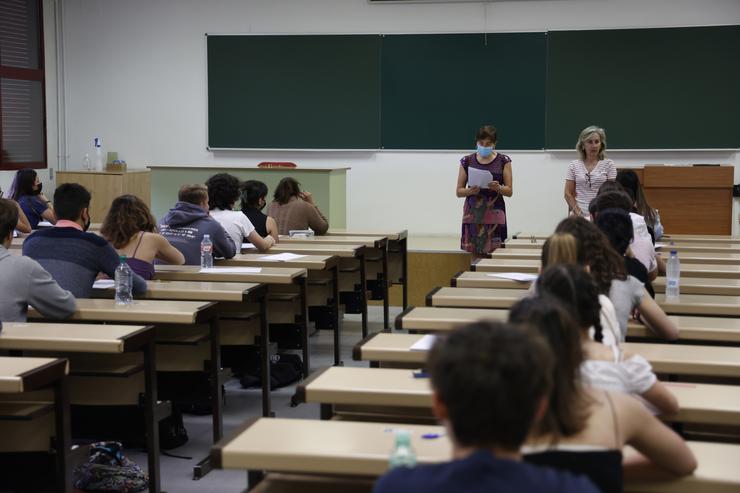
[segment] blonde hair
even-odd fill
[[[571,233],[555,233],[546,240],[543,246],[541,256],[541,262],[543,271],[549,266],[563,264],[579,264],[578,251],[576,238]]]
[[[581,160],[585,161],[586,157],[585,147],[584,142],[591,134],[595,133],[599,136],[601,143],[601,147],[597,158],[602,161],[605,157],[606,143],[606,136],[603,128],[596,126],[589,126],[581,131],[576,145],[576,149],[579,153]]]

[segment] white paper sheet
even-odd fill
[[[214,267],[210,268],[201,268],[199,272],[204,273],[257,273],[261,272],[261,268],[257,267]]]
[[[657,249],[665,248],[667,245],[664,243],[655,243],[654,247],[657,251]]]
[[[538,276],[534,274],[511,272],[506,273],[496,273],[488,274],[489,277],[493,277],[512,280],[520,282],[532,282],[536,280]]]
[[[242,243],[241,248],[243,250],[257,249],[255,248],[257,247],[253,244],[249,243]]]
[[[54,225],[47,221],[39,221],[38,226],[39,227],[51,227]]]
[[[115,284],[114,280],[110,279],[101,279],[94,282],[93,287],[95,289],[108,289],[113,288]]]
[[[282,253],[278,254],[265,256],[259,258],[260,260],[275,261],[289,261],[294,260],[305,257],[307,255],[301,255],[290,253]]]
[[[428,334],[424,336],[412,345],[410,347],[410,351],[429,351],[435,343],[436,339],[435,335]]]
[[[468,187],[473,187],[477,186],[483,189],[488,189],[488,184],[493,180],[493,176],[489,171],[481,170],[475,168],[469,167],[468,170]]]

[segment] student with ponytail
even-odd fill
[[[697,466],[696,459],[681,437],[660,421],[633,397],[617,392],[590,387],[583,382],[580,370],[584,356],[582,341],[574,322],[563,307],[554,299],[546,296],[522,299],[511,308],[509,322],[532,327],[548,341],[558,362],[552,373],[553,384],[548,407],[543,418],[531,432],[523,450],[525,460],[535,464],[559,468],[587,476],[605,493],[622,493],[624,481],[640,481],[684,476],[692,473]],[[622,452],[624,445],[630,445],[640,453],[624,459]]]
[[[658,381],[649,362],[641,356],[621,350],[618,345],[608,346],[601,343],[602,329],[599,320],[597,306],[597,289],[589,274],[581,267],[573,265],[558,265],[546,269],[538,278],[536,285],[538,295],[554,297],[574,318],[579,330],[581,345],[584,355],[584,360],[581,366],[581,375],[585,383],[594,387],[636,395],[645,400],[657,414],[670,415],[678,413],[679,409],[677,400],[667,387]],[[595,328],[593,340],[588,332],[591,326]]]

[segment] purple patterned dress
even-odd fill
[[[506,214],[504,198],[501,194],[487,189],[481,189],[479,194],[467,197],[464,203],[462,223],[461,246],[462,250],[481,255],[489,254],[501,246],[507,237]],[[478,169],[488,171],[492,174],[494,181],[504,184],[503,171],[505,164],[511,162],[509,157],[499,153],[490,164],[480,164],[477,160],[476,153],[461,158],[460,163],[467,175],[469,166]]]

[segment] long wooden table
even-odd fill
[[[261,419],[247,423],[230,438],[224,440],[212,449],[213,462],[219,468],[246,470],[249,487],[253,488],[262,480],[265,471],[327,475],[378,477],[387,471],[389,451],[394,447],[394,435],[388,431],[397,428],[397,424],[339,421],[324,421],[293,419]],[[724,493],[740,489],[740,445],[699,442],[687,442],[698,461],[698,467],[692,475],[681,479],[647,484],[625,484],[625,492],[668,491],[675,493]],[[451,460],[452,447],[446,437],[428,440],[417,438],[425,434],[444,435],[446,430],[442,426],[402,425],[411,432],[418,463],[427,464]],[[624,452],[628,457],[635,452],[627,447]]]
[[[72,484],[70,456],[71,439],[68,389],[67,385],[68,363],[67,359],[28,357],[0,357],[0,396],[4,394],[21,394],[45,388],[53,388],[54,398],[53,406],[46,406],[45,403],[16,401],[8,402],[0,401],[0,420],[15,420],[39,416],[54,411],[55,415],[55,466],[57,491],[67,493],[72,492]],[[3,440],[10,440],[6,435]]]
[[[494,308],[501,309],[508,308],[525,296],[526,292],[520,289],[510,289],[443,287],[431,291],[428,295],[426,300],[427,306],[469,308]],[[667,299],[665,294],[656,294],[655,302],[668,314],[683,315],[721,316],[740,317],[740,297],[715,295],[701,295],[681,294],[677,299]]]
[[[679,258],[683,254],[710,253],[715,253],[736,254],[740,253],[740,243],[725,243],[719,244],[708,242],[683,243],[676,241],[670,242],[656,242],[656,250],[668,253],[672,250],[677,250],[679,254]],[[545,240],[537,239],[533,241],[530,239],[516,239],[505,242],[504,249],[520,249],[541,250]]]
[[[341,367],[330,367],[315,374],[296,388],[295,401],[321,404],[321,419],[331,419],[335,414],[337,406],[351,406],[351,413],[383,414],[396,408],[421,408],[431,411],[432,393],[428,378],[416,378],[413,370],[401,369]],[[680,411],[677,415],[662,416],[665,420],[685,423],[716,424],[735,426],[740,425],[740,388],[727,385],[680,383],[667,382],[667,385],[678,400]]]
[[[740,264],[740,254],[722,253],[706,253],[698,252],[696,253],[687,253],[680,256],[681,264],[706,264],[729,265],[736,265]],[[518,248],[507,249],[505,248],[494,251],[491,255],[491,259],[496,260],[532,260],[541,261],[541,250]]]
[[[718,244],[735,243],[740,244],[740,237],[728,235],[711,235],[689,234],[665,234],[659,241],[664,243],[672,241],[679,243],[705,243]],[[512,239],[517,240],[531,241],[532,237],[536,240],[546,240],[550,235],[538,233],[524,232],[513,233]]]
[[[341,322],[339,302],[339,257],[332,255],[304,255],[300,258],[282,261],[272,260],[276,254],[237,254],[233,259],[224,259],[217,261],[217,266],[299,268],[306,269],[308,273],[308,297],[310,293],[313,275],[320,275],[325,272],[330,276],[332,289],[332,296],[329,304],[325,298],[319,308],[329,309],[331,313],[330,318],[332,322],[328,328],[334,332],[334,356],[336,365],[341,364]],[[307,301],[309,315],[312,307],[311,302]]]
[[[163,417],[165,405],[160,408],[158,403],[155,354],[154,345],[154,328],[150,326],[52,323],[16,323],[6,322],[0,334],[0,349],[23,351],[39,351],[51,354],[80,353],[110,355],[140,352],[143,358],[144,386],[144,402],[150,491],[160,491],[159,443],[159,430],[158,421]],[[71,374],[77,373],[73,362]]]
[[[132,304],[118,307],[112,299],[77,299],[77,308],[73,315],[61,323],[90,322],[109,322],[129,324],[169,324],[190,326],[196,324],[207,324],[209,328],[210,358],[210,379],[211,389],[213,441],[217,442],[223,435],[223,396],[220,381],[221,362],[218,318],[216,308],[216,303],[200,301],[136,300]],[[194,473],[197,478],[206,475],[211,467],[207,457],[195,466]],[[42,315],[30,307],[28,314],[30,320],[43,320]]]
[[[509,310],[432,307],[411,307],[396,317],[396,329],[414,332],[446,332],[470,323],[480,320],[507,320]],[[688,343],[699,344],[710,343],[735,346],[740,345],[740,318],[705,317],[670,315],[669,319],[678,327],[680,336],[679,343]],[[649,328],[631,319],[628,324],[627,340],[644,339],[655,339],[656,337]]]
[[[380,235],[388,238],[388,253],[389,263],[393,262],[393,257],[398,255],[401,268],[400,276],[395,277],[391,276],[390,283],[402,285],[402,301],[404,310],[408,305],[408,230],[392,231],[351,231],[339,229],[330,229],[325,236],[376,236]]]
[[[740,378],[740,348],[732,347],[657,344],[649,343],[624,343],[620,346],[631,353],[639,354],[649,361],[656,373],[724,378]],[[377,364],[410,364],[423,366],[427,361],[428,351],[410,349],[412,345],[418,342],[425,335],[417,334],[404,334],[380,332],[372,335],[357,344],[353,351],[353,359],[373,362]]]

